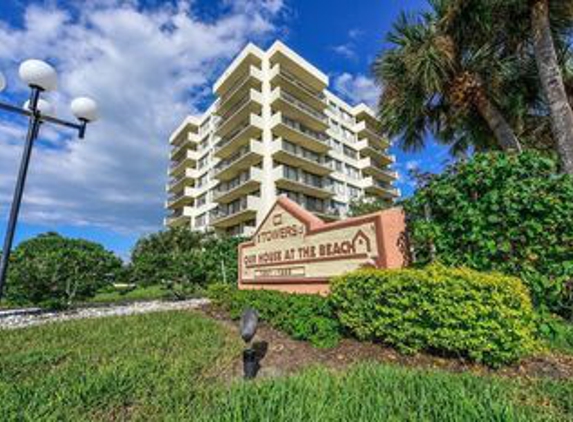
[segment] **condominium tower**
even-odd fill
[[[381,135],[375,113],[363,103],[352,107],[328,90],[329,80],[327,76],[278,40],[266,52],[249,43],[212,87],[216,100],[202,116],[188,116],[169,138],[171,146],[167,206],[169,214],[165,221],[166,226],[186,225],[198,230],[212,229],[234,235],[250,235],[280,194],[285,195],[325,220],[338,219],[347,215],[350,201],[362,197],[376,197],[392,203],[399,195],[399,191],[391,186],[398,176],[390,168],[396,159],[386,153],[390,143]]]

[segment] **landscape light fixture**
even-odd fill
[[[246,309],[241,318],[240,329],[241,336],[247,346],[243,353],[244,379],[254,379],[259,369],[259,363],[257,358],[257,354],[251,344],[251,342],[256,333],[258,325],[258,314],[253,308]]]
[[[28,117],[29,121],[27,134],[9,216],[0,262],[0,299],[2,299],[13,240],[29,165],[33,145],[38,136],[40,128],[43,123],[49,123],[78,130],[80,140],[84,138],[87,124],[96,120],[98,116],[97,104],[91,99],[83,97],[74,99],[71,104],[72,112],[79,122],[71,122],[59,119],[54,116],[54,108],[49,102],[41,98],[41,93],[56,90],[57,86],[57,74],[54,68],[44,61],[31,59],[23,62],[19,68],[19,78],[28,85],[31,91],[29,99],[22,108],[0,101],[0,109]],[[6,88],[6,79],[0,72],[0,92]]]

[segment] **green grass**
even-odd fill
[[[312,368],[297,375],[246,383],[241,380],[229,384],[216,374],[232,360],[240,359],[241,343],[217,322],[191,312],[168,312],[143,315],[68,322],[12,331],[0,331],[0,421],[170,420],[213,421],[512,421],[546,421],[573,420],[573,382],[512,380],[489,376],[464,375],[375,364],[362,364],[342,372],[334,372],[321,368]]]
[[[170,312],[135,316],[76,321],[12,331],[0,331],[0,421],[25,420],[29,421],[48,420],[67,421],[120,419],[127,417],[144,420],[152,420],[169,415],[175,417],[180,414],[187,414],[195,396],[222,362],[240,353],[238,340],[232,341],[225,329],[215,322],[188,312]]]
[[[95,297],[89,299],[88,303],[111,303],[130,302],[152,300],[159,300],[169,298],[170,296],[168,292],[160,286],[151,286],[147,287],[138,287],[133,290],[123,293],[119,288],[111,291],[106,291],[98,293]]]

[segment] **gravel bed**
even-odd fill
[[[89,307],[64,311],[43,311],[35,308],[31,309],[21,309],[2,311],[0,314],[0,329],[15,329],[55,322],[79,319],[130,315],[154,312],[175,310],[192,309],[205,305],[209,303],[209,299],[189,299],[191,300],[173,302],[161,301],[155,301],[139,302],[123,305],[112,305],[104,307]]]

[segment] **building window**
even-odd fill
[[[203,213],[195,218],[195,227],[198,228],[204,227],[206,224],[206,213]]]

